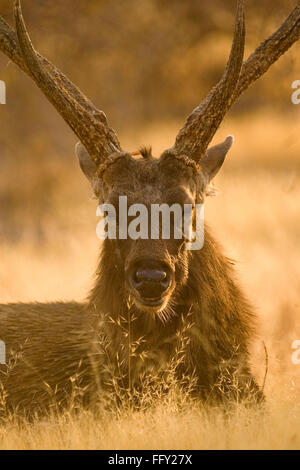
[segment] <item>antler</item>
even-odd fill
[[[224,74],[219,82],[202,102],[188,117],[184,126],[180,131],[176,139],[175,148],[178,152],[183,153],[195,160],[199,160],[204,153],[218,128],[230,105],[230,100],[238,82],[243,61],[245,38],[244,1],[238,0],[234,37],[230,56]]]
[[[239,69],[241,49],[237,48],[235,42],[243,37],[243,22],[242,18],[243,6],[243,2],[239,1],[237,14],[235,35],[230,58],[224,74],[221,80],[202,103],[195,109],[187,119],[183,127],[179,132],[174,147],[180,153],[185,154],[198,162],[204,154],[210,141],[213,137],[226,113],[237,98],[255,81],[268,70],[268,68],[298,40],[300,36],[300,1],[295,8],[282,24],[279,29],[263,42]],[[228,84],[224,83],[228,80]]]
[[[87,150],[89,154],[97,164],[104,161],[107,157],[113,153],[122,151],[117,137],[115,133],[108,125],[105,114],[96,108],[74,84],[52,64],[35,50],[28,35],[22,14],[20,0],[16,0],[14,10],[16,26],[16,32],[0,17],[0,49],[27,74],[36,82],[48,99],[55,107],[72,129],[78,137]]]
[[[244,64],[242,64],[245,35],[243,0],[239,0],[238,3],[234,38],[230,57],[222,78],[205,99],[191,114],[176,138],[175,147],[176,151],[186,154],[197,162],[202,157],[226,113],[237,98],[256,80],[267,71],[269,67],[300,38],[300,2],[282,24],[279,29],[260,45]],[[16,33],[0,16],[0,49],[27,74],[34,79],[47,97],[74,131],[96,163],[102,162],[112,153],[122,151],[116,134],[108,125],[105,114],[96,108],[75,85],[50,62],[35,51],[28,35],[21,11],[20,0],[15,0],[15,7]]]
[[[280,58],[300,37],[300,3],[298,0],[297,5],[287,18],[275,32],[260,44],[260,46],[252,53],[244,64],[243,64],[238,84],[231,98],[230,107],[238,97],[254,82],[268,70],[270,66]]]

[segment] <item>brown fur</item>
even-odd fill
[[[183,328],[186,343],[176,370],[177,378],[189,376],[194,378],[194,393],[203,400],[214,402],[250,398],[260,402],[262,394],[250,372],[248,348],[254,329],[255,316],[236,283],[230,260],[223,256],[220,248],[206,228],[204,248],[198,251],[188,251],[182,248],[182,240],[104,240],[95,284],[86,303],[18,304],[0,305],[0,337],[6,344],[9,364],[1,367],[1,381],[7,394],[7,404],[30,412],[41,410],[55,399],[56,404],[69,405],[74,398],[74,391],[81,389],[84,403],[96,402],[110,378],[120,379],[123,388],[139,387],[149,375],[163,372],[174,358]],[[104,200],[117,204],[117,195],[127,195],[129,203],[178,202],[182,204],[190,200],[194,202],[204,200],[206,187],[204,174],[187,165],[185,159],[175,158],[172,152],[166,151],[159,160],[150,157],[137,160],[126,154],[108,166],[98,184],[100,202]],[[136,259],[150,259],[168,264],[172,272],[172,281],[165,304],[160,308],[143,307],[133,299],[128,281],[127,270]],[[130,348],[135,344],[134,355]]]
[[[203,400],[215,403],[230,400],[249,399],[258,403],[264,398],[250,371],[249,358],[249,344],[254,331],[255,316],[235,281],[231,263],[222,253],[206,227],[204,248],[199,251],[186,251],[182,240],[170,239],[104,240],[95,284],[85,304],[72,303],[0,305],[0,339],[6,343],[8,364],[1,367],[2,405],[31,412],[38,412],[53,403],[59,406],[73,406],[78,394],[84,403],[97,402],[112,383],[114,389],[139,389],[151,373],[163,375],[180,350],[180,360],[176,362],[175,372],[178,379],[192,379],[194,394]],[[123,151],[113,130],[109,128],[106,118],[61,72],[35,51],[27,34],[19,0],[15,0],[16,32],[0,17],[0,49],[35,81],[82,142],[75,147],[81,167],[88,178],[100,203],[112,203],[118,210],[119,196],[127,196],[129,205],[142,202],[149,210],[151,204],[200,204],[210,192],[209,184],[220,168],[233,141],[231,135],[221,144],[207,150],[208,145],[226,113],[237,98],[275,62],[300,37],[300,2],[276,31],[243,63],[245,31],[243,0],[238,1],[234,39],[229,60],[221,80],[187,119],[179,133],[173,147],[156,160],[148,149],[142,148],[138,159]],[[138,289],[144,282],[144,294]],[[185,345],[178,347],[183,338]]]

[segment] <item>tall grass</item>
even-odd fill
[[[225,253],[235,260],[239,278],[248,296],[255,306],[259,320],[258,335],[252,347],[252,367],[261,385],[265,372],[264,342],[268,350],[269,364],[265,390],[267,397],[267,412],[262,414],[238,405],[229,417],[217,409],[208,409],[188,398],[187,394],[175,390],[170,394],[147,398],[147,405],[138,410],[128,407],[114,412],[101,409],[95,414],[85,410],[75,413],[70,409],[60,416],[49,416],[40,421],[26,422],[13,415],[0,425],[0,449],[9,449],[236,449],[295,449],[300,448],[300,366],[292,363],[292,342],[300,337],[299,293],[300,281],[300,230],[299,141],[295,116],[287,117],[264,115],[245,120],[227,122],[219,134],[236,133],[236,143],[215,183],[218,194],[206,202],[206,220],[225,249]],[[37,238],[31,212],[19,210],[13,223],[26,228],[20,238],[13,240],[9,237],[1,239],[0,290],[1,302],[39,300],[71,299],[82,300],[86,295],[97,259],[98,243],[95,233],[96,222],[95,205],[88,187],[75,167],[70,168],[62,164],[57,182],[50,194],[40,226],[43,236]],[[155,153],[171,144],[176,129],[171,124],[126,137],[126,147],[133,151],[141,144],[153,143]],[[38,197],[40,188],[34,193],[32,185],[29,201]],[[14,181],[7,190],[15,191]],[[22,187],[19,204],[22,210]],[[29,176],[35,181],[34,171]]]

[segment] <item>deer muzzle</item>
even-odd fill
[[[128,279],[133,296],[138,302],[150,307],[160,306],[164,302],[171,285],[172,273],[168,266],[161,263],[150,261],[143,261],[135,264],[128,270]]]

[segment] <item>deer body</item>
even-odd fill
[[[257,395],[256,399],[261,400],[261,394],[251,374],[248,355],[248,347],[254,330],[255,316],[233,278],[232,262],[223,256],[220,247],[206,230],[205,245],[203,250],[192,252],[187,279],[181,286],[172,305],[171,317],[163,325],[156,315],[145,316],[144,311],[132,306],[128,306],[128,301],[122,289],[115,291],[108,280],[113,280],[113,285],[125,285],[121,270],[116,270],[114,275],[101,268],[96,284],[90,295],[90,301],[97,311],[106,312],[106,319],[101,326],[109,340],[110,362],[114,361],[116,350],[119,354],[119,360],[124,366],[123,375],[128,376],[128,341],[123,332],[128,330],[127,322],[128,314],[132,313],[131,332],[131,341],[135,346],[135,354],[131,361],[131,381],[136,385],[150,373],[165,369],[172,360],[181,346],[180,341],[184,336],[183,359],[176,370],[178,377],[196,375],[196,394],[206,400],[209,396],[214,400],[242,397],[246,390]],[[218,387],[219,380],[225,379],[224,369],[233,371],[239,385],[239,392],[235,391],[233,382],[227,381],[226,390],[221,391]],[[105,246],[102,255],[102,267],[106,265],[105,258],[110,256],[111,250],[105,251]],[[120,374],[116,363],[116,375]]]
[[[0,366],[0,382],[2,389],[2,404],[32,413],[52,406],[71,405],[79,392],[83,403],[96,403],[105,388],[117,380],[125,390],[140,387],[151,374],[163,373],[180,351],[180,360],[174,369],[179,379],[193,378],[195,396],[210,402],[245,399],[259,402],[264,398],[250,371],[249,346],[254,330],[255,316],[237,285],[231,265],[206,227],[204,245],[201,250],[190,251],[185,248],[184,239],[158,237],[149,239],[107,238],[103,243],[95,283],[86,303],[14,304],[0,306],[0,339],[6,343],[7,364]],[[119,200],[126,195],[129,206],[137,203],[149,209],[152,204],[179,205],[182,209],[188,204],[192,209],[192,225],[195,226],[195,206],[203,204],[209,192],[209,184],[221,167],[234,139],[230,135],[219,145],[208,147],[223,118],[235,100],[279,58],[300,36],[300,2],[276,31],[243,63],[245,37],[244,0],[238,0],[234,37],[230,56],[222,78],[197,108],[192,112],[179,132],[174,145],[158,158],[153,157],[150,150],[140,149],[141,158],[123,150],[114,131],[109,127],[105,114],[94,106],[76,86],[53,65],[35,50],[30,40],[21,11],[20,0],[15,0],[15,32],[0,16],[0,49],[37,83],[47,98],[52,103],[80,140],[76,147],[78,161],[100,204],[111,204],[120,213]],[[183,337],[185,347],[178,345]]]
[[[145,316],[144,312],[130,306],[122,288],[124,281],[121,269],[112,270],[112,264],[105,259],[111,257],[111,250],[103,246],[97,280],[87,303],[67,303],[61,302],[42,304],[38,303],[0,305],[0,317],[1,339],[5,342],[7,350],[6,365],[0,366],[2,384],[6,394],[6,403],[9,409],[17,408],[27,413],[40,412],[46,409],[70,406],[75,397],[87,405],[96,403],[105,389],[104,383],[108,381],[107,370],[110,363],[109,374],[122,378],[122,386],[128,386],[129,368],[131,372],[131,386],[138,386],[148,376],[165,370],[173,359],[180,344],[180,334],[183,330],[186,341],[184,348],[184,358],[177,368],[178,377],[195,375],[196,380],[195,393],[204,400],[242,399],[251,394],[261,401],[262,395],[250,371],[248,348],[253,332],[254,315],[233,279],[231,262],[224,257],[215,241],[207,232],[205,249],[193,253],[188,278],[173,308],[176,315],[164,325],[156,316]],[[129,366],[130,343],[136,347]],[[128,314],[132,319],[130,340],[128,336]],[[109,339],[108,345],[104,350],[103,345]],[[228,377],[234,377],[234,382],[228,381]],[[114,288],[119,284],[120,290]]]
[[[71,401],[73,380],[80,375],[76,385],[85,386],[90,383],[95,384],[95,381],[88,380],[91,374],[88,352],[93,342],[93,334],[86,317],[84,304],[59,302],[43,304],[36,303],[28,304],[16,304],[0,305],[0,331],[6,346],[6,364],[0,366],[0,381],[2,389],[1,411],[9,411],[16,410],[28,415],[37,414],[49,408],[65,406]],[[88,396],[89,390],[86,390],[85,402]]]

